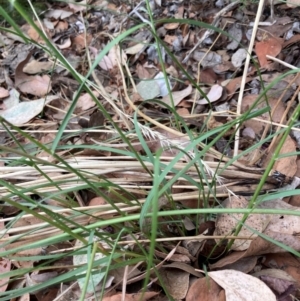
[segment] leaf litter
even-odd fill
[[[163,147],[161,164],[166,167],[184,149],[188,149],[165,175],[164,181],[173,181],[170,191],[171,203],[162,195],[159,200],[159,210],[195,208],[214,207],[245,210],[279,142],[279,133],[288,123],[297,106],[300,80],[297,73],[291,74],[274,83],[281,75],[299,66],[299,4],[296,0],[289,4],[279,3],[266,9],[261,17],[254,43],[253,59],[245,76],[243,73],[257,8],[255,3],[199,1],[148,1],[155,20],[171,18],[170,23],[156,23],[156,34],[170,50],[156,44],[150,30],[145,27],[131,34],[106,52],[87,81],[94,96],[82,90],[77,100],[76,93],[80,85],[64,67],[44,48],[25,45],[23,38],[6,31],[1,32],[1,58],[0,81],[1,117],[10,124],[1,122],[1,179],[23,191],[28,198],[11,194],[11,185],[2,185],[0,195],[13,201],[2,205],[2,252],[0,267],[2,272],[35,266],[42,261],[43,254],[61,254],[66,250],[81,249],[81,254],[69,255],[56,260],[53,272],[41,270],[27,273],[24,281],[7,277],[1,281],[1,292],[37,286],[66,273],[78,268],[79,281],[67,280],[60,289],[54,285],[48,292],[48,300],[61,300],[67,293],[77,300],[87,284],[86,298],[108,300],[168,300],[169,296],[175,300],[290,300],[299,297],[299,215],[251,213],[228,251],[226,246],[243,217],[242,213],[218,214],[216,218],[191,215],[169,219],[160,215],[158,219],[158,234],[155,249],[155,268],[149,266],[150,274],[146,277],[147,261],[135,262],[130,254],[150,252],[148,234],[140,232],[138,223],[126,222],[121,225],[110,225],[109,220],[126,214],[139,213],[153,186],[153,162],[145,161],[143,166],[134,158],[123,154],[133,149],[141,156],[157,153]],[[84,78],[110,41],[126,30],[149,21],[146,1],[86,1],[71,3],[49,1],[48,8],[35,23],[57,47],[79,77]],[[292,135],[287,138],[273,167],[261,189],[261,194],[277,191],[295,190],[299,184],[299,128],[293,127]],[[31,249],[30,244],[65,232],[64,224],[54,224],[55,218],[61,218],[71,231],[100,221],[104,224],[90,240],[100,246],[93,260],[103,262],[91,268],[91,277],[86,280],[86,269],[79,269],[90,264],[91,248],[78,240],[66,240]],[[196,165],[185,169],[195,155],[194,148],[203,149],[216,137],[211,136],[194,144],[195,139],[210,130],[220,133],[222,128],[237,118],[238,105],[242,112],[256,116],[241,122],[241,135],[238,139],[240,159],[227,165],[234,153],[233,137],[235,129],[232,125],[206,152]],[[292,196],[288,203],[282,198],[259,199],[254,208],[299,212],[298,194]],[[35,208],[12,222],[31,197],[51,209],[53,220]],[[31,23],[21,26],[22,33],[43,47],[45,43]],[[222,29],[227,35],[220,35],[209,28],[195,26],[182,22],[184,18],[199,20]],[[206,182],[200,187],[206,197],[199,195],[199,171],[218,182],[213,192]],[[51,148],[61,126],[64,132],[55,154],[64,159],[64,164],[42,146]],[[83,188],[87,181],[95,185],[95,178],[114,184],[110,190],[101,185],[96,190]],[[29,299],[45,300],[46,289],[23,295]],[[119,262],[119,253],[125,263],[106,272],[108,257],[112,266]],[[124,227],[135,229],[130,235],[122,234],[119,241],[115,240]],[[126,144],[116,132],[115,123],[128,139]],[[76,99],[75,108],[65,124],[63,120]],[[143,279],[148,279],[147,291],[140,291]],[[21,153],[33,154],[25,165]],[[241,85],[245,85],[242,101],[238,102]],[[137,125],[143,138],[132,130]],[[26,135],[17,134],[16,128],[23,130]],[[270,20],[267,11],[274,11]],[[287,252],[281,245],[287,246],[291,252]],[[201,273],[204,266],[208,273]],[[117,253],[109,252],[117,247]],[[260,141],[259,147],[252,147]],[[189,134],[183,124],[189,128]]]

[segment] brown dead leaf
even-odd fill
[[[272,121],[275,122],[280,123],[280,122],[285,111],[285,108],[283,102],[281,102],[277,105],[278,100],[274,98],[269,98],[268,103],[260,101],[259,103],[255,105],[255,109],[259,109],[267,107],[269,104],[271,112],[276,105],[278,106],[277,107],[272,116]],[[265,128],[266,124],[257,120],[253,120],[251,119],[244,122],[244,126],[250,128],[254,131],[257,136],[261,135],[264,128]],[[252,94],[253,95],[248,95],[243,98],[242,107],[242,112],[245,112],[251,108],[254,104],[258,97],[258,95]],[[270,114],[271,113],[267,112],[256,118],[260,119],[265,120],[270,120]]]
[[[84,93],[84,94],[80,96],[77,102],[76,107],[76,112],[81,113],[97,105],[89,93]],[[99,95],[99,93],[97,91],[93,91],[93,95],[97,98]]]
[[[40,37],[39,33],[37,32],[35,28],[28,24],[26,24],[22,26],[22,30],[33,40],[38,43],[45,44],[45,43],[44,39]],[[51,35],[50,31],[46,28],[44,26],[43,30],[46,34],[49,39],[51,36]],[[40,23],[37,21],[35,21],[35,25],[40,28]]]
[[[58,274],[56,271],[48,272],[35,271],[30,274],[26,274],[26,276],[28,276],[26,280],[30,282],[33,286],[34,285],[48,281],[52,279],[58,275]],[[27,286],[29,286],[28,284]]]
[[[274,165],[273,169],[283,174],[288,177],[292,177],[296,174],[297,168],[297,155],[295,155],[289,156],[288,154],[292,153],[296,154],[296,144],[294,140],[289,136],[288,136],[280,152],[279,156],[283,155],[287,155],[287,156],[277,159]],[[267,166],[270,161],[271,157],[273,156],[273,152],[271,151],[268,155],[264,161],[264,162],[263,166]]]
[[[231,253],[225,257],[221,259],[217,262],[213,264],[210,264],[210,269],[212,270],[224,268],[224,267],[229,266],[242,259],[242,258],[246,258],[255,254],[256,253],[251,250],[251,244],[250,247],[245,251],[236,251]]]
[[[94,197],[94,198],[90,200],[89,205],[90,206],[94,206],[103,205],[107,204],[107,200],[106,202],[105,198],[101,197]]]
[[[167,74],[171,75],[172,77],[177,78],[179,76],[178,73],[178,72],[175,67],[171,65],[172,66],[169,66],[166,70]]]
[[[40,76],[37,75],[33,76],[28,76],[26,77],[18,78],[18,82],[17,87],[24,93],[26,93],[34,95],[40,97],[44,96],[52,89],[50,77],[48,75],[44,75]]]
[[[216,221],[216,228],[213,235],[219,235],[224,236],[232,234],[232,230],[236,228],[238,222],[243,218],[243,214],[218,214]],[[245,225],[254,229],[257,231],[262,232],[265,230],[272,217],[264,214],[250,214],[245,223]],[[247,208],[248,202],[244,197],[240,196],[231,196],[221,203],[224,208]],[[251,245],[251,240],[245,239],[238,239],[234,241],[232,246],[232,250],[239,250],[239,251],[247,249]],[[254,233],[246,227],[243,227],[238,236],[252,237],[257,237],[257,234]]]
[[[138,43],[124,50],[126,54],[132,54],[130,55],[136,54],[143,50],[143,49],[145,46],[146,41],[141,42],[143,43]]]
[[[264,260],[263,262],[264,266],[266,266],[270,268],[274,268],[282,270],[286,272],[290,275],[297,281],[299,287],[300,281],[300,263],[298,259],[293,255],[289,253],[278,253],[276,254],[268,254],[264,256]]]
[[[0,87],[0,99],[2,99],[8,97],[10,96],[8,95],[10,95],[8,90],[2,87]]]
[[[7,121],[11,123],[16,126],[21,126],[28,122],[29,121],[43,110],[45,104],[45,100],[46,99],[43,98],[28,102],[22,102],[16,105],[15,106],[1,112],[0,115],[1,116]]]
[[[108,54],[104,56],[102,60],[99,62],[99,66],[104,70],[110,70],[115,66],[116,66],[118,61],[122,64],[124,65],[126,63],[127,59],[127,57],[124,51],[117,46],[115,46],[111,48]]]
[[[167,35],[164,37],[164,41],[169,44],[172,45],[173,43],[177,38],[177,36],[173,35]]]
[[[56,299],[58,300],[56,301],[63,301],[60,297],[60,299],[55,298],[60,294],[65,298],[64,300],[74,300],[77,298],[73,298],[71,297],[68,299],[67,294],[63,294],[62,291],[62,285],[60,288],[54,287],[56,288],[49,288],[46,290],[42,290],[39,292],[35,293],[35,298],[36,296],[37,301],[52,301]],[[72,291],[73,290],[69,290],[69,295],[71,295]],[[20,301],[22,300],[17,300]]]
[[[137,301],[144,300],[146,301],[158,295],[158,293],[156,292],[146,292],[143,294],[144,293],[129,294],[125,294],[125,298],[123,300],[123,297],[121,293],[116,294],[112,296],[106,297],[103,298],[102,301]]]
[[[142,274],[142,273],[136,266],[132,266],[128,265],[125,267],[120,267],[116,269],[114,269],[109,272],[112,277],[114,277],[114,283],[120,283],[124,280],[124,276],[126,272],[127,281],[138,276]],[[131,244],[127,245],[130,246],[130,245]]]
[[[99,129],[100,126],[103,126],[105,119],[104,115],[103,114],[100,110],[98,110],[94,112],[93,113],[90,117],[89,124],[88,122],[88,127],[91,128]],[[89,136],[95,139],[99,139],[103,138],[103,134],[95,132],[91,132],[90,134],[89,132]]]
[[[234,69],[235,71],[235,68],[232,63],[231,61],[226,61],[219,64],[218,64],[213,67],[213,71],[217,74],[223,74],[229,70],[233,71]]]
[[[216,282],[225,290],[226,297],[226,301],[234,301],[238,300],[251,301],[261,301],[262,295],[265,300],[271,301],[275,301],[277,300],[275,295],[268,286],[258,279],[254,277],[244,273],[238,271],[230,270],[220,270],[222,271],[208,272],[208,275]]]
[[[228,82],[222,83],[222,86],[226,85],[225,86],[227,90],[228,96],[227,100],[228,100],[232,98],[234,93],[238,90],[241,84],[242,77],[236,77],[238,78],[230,79]],[[246,83],[247,83],[252,80],[252,77],[247,77],[246,79]]]
[[[30,76],[24,73],[23,70],[24,66],[27,64],[31,57],[32,53],[33,52],[30,52],[25,60],[20,63],[19,64],[16,69],[15,74],[15,86],[19,89],[24,93],[26,93],[41,97],[45,95],[52,89],[50,77],[47,75],[40,76],[36,75],[34,76]]]
[[[283,252],[285,253],[270,254],[266,254],[266,255],[262,263],[263,263],[263,265],[270,268],[283,269],[287,266],[293,266],[299,268],[300,268],[300,263],[299,259],[295,257],[296,256],[292,254],[287,252]]]
[[[141,64],[137,64],[136,69],[137,74],[140,80],[141,79],[150,79],[151,77],[150,73],[148,72],[147,68],[146,68],[142,65]]]
[[[173,30],[178,28],[180,24],[178,23],[166,23],[165,25],[164,23],[164,28],[168,30]],[[175,19],[181,19],[183,18],[184,8],[185,7],[181,6],[177,9],[177,11],[175,15]]]
[[[185,97],[189,96],[192,92],[192,86],[190,85],[184,89],[184,90],[172,92],[171,91],[172,95],[174,106],[177,106]],[[168,94],[162,98],[162,101],[170,106],[172,106],[172,103],[170,95]]]
[[[272,239],[280,242],[298,251],[300,250],[300,240],[298,235],[294,235],[299,232],[300,224],[300,220],[298,216],[284,215],[278,214],[276,215],[268,215],[265,217],[260,216],[266,221],[270,220],[263,233]],[[242,258],[255,255],[260,255],[268,253],[276,253],[284,251],[281,247],[276,245],[269,241],[265,240],[261,237],[257,236],[250,244],[248,248],[245,252],[236,252],[232,253],[215,264],[211,265],[212,269],[220,268],[237,261]],[[274,200],[260,203],[257,207],[259,208],[284,210],[299,211],[300,209],[292,206],[280,199],[276,199]],[[299,182],[299,177],[290,184],[289,183],[290,189],[295,189]],[[245,207],[247,204],[244,204]]]
[[[291,38],[283,43],[283,48],[289,47],[290,45],[298,43],[300,40],[300,34],[298,34],[291,37]]]
[[[180,108],[176,109],[176,111],[178,115],[183,117],[186,116],[190,116],[190,113],[188,109],[186,108]]]
[[[45,15],[48,18],[58,19],[62,20],[67,18],[74,14],[73,13],[73,12],[62,9],[54,9],[47,11]]]
[[[213,279],[209,278],[202,278],[195,281],[194,281],[189,290],[186,297],[186,301],[224,301],[226,300],[225,293],[221,286],[218,285]]]
[[[273,37],[273,36],[277,37],[286,36],[287,32],[293,27],[293,23],[290,17],[285,15],[286,16],[279,17],[281,16],[276,16],[276,20],[275,24],[272,24],[272,26],[264,26],[264,30],[262,30],[259,34],[259,30],[256,38],[259,40],[265,39],[267,37]],[[277,0],[273,3],[275,3],[279,0]]]
[[[291,196],[289,200],[289,204],[296,207],[300,207],[300,195],[293,195],[295,196]]]
[[[28,74],[35,74],[40,73],[51,70],[53,67],[53,62],[47,61],[42,61],[32,60],[24,66],[23,71],[24,72]]]
[[[251,271],[253,270],[257,263],[257,261],[259,257],[257,256],[248,256],[250,257],[242,258],[233,263],[231,263],[222,267],[223,269],[227,269],[239,271],[247,274]]]
[[[247,56],[247,52],[246,49],[242,48],[239,48],[232,56],[231,61],[234,67],[236,68],[240,68],[243,64],[243,63]]]
[[[163,285],[167,290],[170,295],[176,300],[180,300],[185,298],[189,287],[189,276],[190,274],[184,271],[172,268],[171,269],[161,268],[159,274],[160,272],[160,281],[161,279]]]
[[[221,259],[216,263],[210,265],[210,269],[219,269],[234,263],[243,258],[247,258],[254,255],[263,255],[267,253],[280,253],[284,250],[282,248],[260,237],[256,237],[252,242],[249,247],[246,251],[240,251],[234,252],[225,257]],[[285,244],[292,236],[287,234],[283,235],[279,233],[278,234],[269,232],[271,238],[279,241]],[[294,240],[298,238],[294,236]]]
[[[68,3],[68,5],[72,11],[73,10],[76,14],[76,12],[80,12],[86,10],[87,8],[87,0],[84,0],[79,2],[73,3]]]
[[[67,30],[69,25],[68,22],[64,21],[65,20],[61,20],[57,22],[55,28],[55,29],[57,33]]]
[[[189,264],[188,264],[181,262],[175,262],[165,265],[162,266],[165,268],[175,268],[186,272],[198,278],[202,278],[203,276],[200,272],[196,271],[194,267],[193,267]],[[179,246],[176,247],[177,251]],[[184,248],[187,253],[187,251],[184,247],[183,250]]]
[[[287,273],[284,271],[277,269],[266,269],[253,273],[252,275],[258,278],[268,285],[276,295],[278,299],[276,300],[287,300],[284,296],[289,296],[291,301],[293,296],[294,297],[295,297],[297,289],[297,285],[296,280]]]
[[[205,104],[212,103],[220,99],[222,95],[223,89],[223,87],[219,85],[213,85],[210,90],[206,95],[207,99],[205,98],[201,99],[195,102],[198,104]]]
[[[296,8],[296,7],[300,6],[300,1],[298,0],[290,0],[286,2],[287,6],[292,8]]]
[[[213,68],[209,68],[202,70],[200,73],[200,82],[206,84],[214,84],[216,83],[218,78]]]
[[[282,39],[274,37],[270,37],[260,42],[256,42],[255,49],[261,67],[265,67],[268,65],[268,61],[266,55],[269,55],[275,57],[281,52],[283,41]]]
[[[72,48],[74,49],[78,52],[82,51],[87,46],[91,43],[92,39],[92,36],[89,34],[83,33],[78,35],[72,39]]]

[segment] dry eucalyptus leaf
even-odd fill
[[[254,105],[258,97],[259,96],[254,94],[252,95],[247,95],[243,98],[242,107],[242,112],[245,112],[250,109],[250,107],[254,106],[252,110],[255,110],[263,108],[270,106],[271,111],[274,107],[275,109],[272,115],[272,121],[275,122],[280,123],[280,121],[284,113],[285,109],[284,103],[281,102],[277,104],[277,99],[273,98],[268,98],[268,105],[265,101],[260,101]],[[251,119],[249,120],[248,120],[243,123],[245,127],[248,127],[253,129],[256,135],[260,136],[262,132],[266,125],[266,123]],[[266,120],[270,120],[270,112],[267,112],[257,117],[259,119]]]
[[[179,254],[175,253],[177,254],[173,254],[171,258],[168,260],[171,262],[180,262],[190,264],[191,262],[190,257],[184,254]],[[157,258],[161,258],[165,259],[167,255],[163,252],[161,252],[157,250],[155,250],[155,255]]]
[[[165,79],[164,74],[163,72],[159,72],[154,78],[159,86],[160,90],[160,95],[158,95],[163,97],[169,94],[168,89],[166,82],[167,79],[170,88],[172,91],[172,86],[170,81],[169,78]]]
[[[272,238],[276,239],[282,242],[286,245],[293,248],[298,251],[300,250],[300,241],[299,236],[295,235],[295,233],[298,233],[300,228],[300,217],[295,215],[290,215],[276,214],[278,215],[273,215],[273,217],[266,229],[264,233]],[[271,208],[287,210],[296,211],[300,211],[300,208],[295,207],[286,203],[279,199],[274,200],[262,203],[260,207],[263,208]]]
[[[234,38],[230,39],[232,40],[230,44],[228,44],[226,48],[229,50],[234,50],[239,46],[239,42],[241,41],[243,33],[240,25],[236,23],[234,23],[229,27],[228,34]]]
[[[278,300],[281,300],[281,297],[285,295],[289,295],[290,296],[289,300],[292,300],[292,296],[295,297],[298,285],[296,280],[292,277],[286,272],[282,270],[276,269],[265,269],[260,271],[253,274],[251,275],[257,277],[265,283],[273,290],[279,298]],[[283,300],[288,300],[284,298]]]
[[[23,92],[37,96],[43,96],[45,95],[52,89],[50,77],[47,75],[40,76],[36,75],[34,76],[30,76],[24,73],[23,70],[24,66],[27,64],[31,57],[32,53],[32,51],[28,54],[27,58],[18,65],[15,72],[15,86]]]
[[[18,82],[18,88],[24,93],[26,93],[40,97],[45,95],[52,89],[50,77],[47,75],[40,76],[36,75],[34,76],[28,76],[25,80],[24,76],[22,82]]]
[[[139,94],[144,100],[151,99],[153,99],[159,96],[160,92],[160,89],[158,83],[154,80],[143,80],[145,81],[141,81],[136,87]]]
[[[257,256],[248,256],[250,257],[242,258],[234,262],[223,266],[223,269],[227,269],[239,271],[247,274],[252,271],[255,267],[257,263],[259,257]]]
[[[51,279],[52,279],[58,275],[59,274],[55,271],[51,272],[44,272],[36,271],[32,273],[31,273],[29,277],[30,277],[32,281],[36,283],[36,284],[45,282]]]
[[[196,277],[201,278],[204,276],[199,272],[194,269],[190,264],[188,264],[181,262],[174,262],[166,265],[164,265],[161,267],[168,268],[175,268],[186,272]]]
[[[220,270],[222,271],[208,272],[209,276],[225,290],[226,297],[226,301],[235,301],[239,300],[248,301],[260,301],[262,300],[275,301],[277,300],[275,295],[268,286],[258,279],[254,277],[244,273],[238,271],[232,270]]]
[[[160,274],[160,279],[170,295],[176,300],[180,300],[185,298],[189,287],[189,276],[190,274],[184,271],[172,268],[171,269],[165,268],[161,268],[159,272]]]
[[[172,95],[174,106],[177,106],[185,97],[189,96],[192,92],[192,87],[190,84],[188,87],[183,90],[179,91],[172,92]],[[163,97],[162,101],[170,106],[172,106],[172,103],[170,95],[165,95],[167,96]]]
[[[139,53],[145,46],[146,40],[141,43],[138,43],[126,49],[125,48],[125,53],[128,54],[132,55],[135,54]]]
[[[292,86],[289,86],[289,82],[286,80],[281,80],[274,86],[270,89],[268,90],[266,95],[270,98],[276,99],[276,102],[280,96],[281,97],[283,93],[285,93],[284,94],[281,100],[285,103],[286,102],[291,98],[295,91],[292,84]],[[263,88],[261,88],[260,91],[261,94],[263,92]]]
[[[87,9],[87,0],[85,0],[78,2],[74,3],[70,3],[68,4],[71,9],[75,12],[78,12],[83,11]]]
[[[220,99],[222,95],[223,91],[223,87],[219,85],[215,84],[217,85],[213,85],[207,95],[207,100],[206,98],[196,101],[197,104],[205,104],[212,103]]]
[[[292,282],[296,282],[296,281],[293,277],[283,270],[279,269],[263,269],[265,270],[261,270],[252,274],[252,276],[256,277],[267,276],[276,278],[289,281]]]
[[[225,293],[221,286],[218,285],[213,279],[209,278],[201,278],[193,282],[190,288],[186,297],[186,301],[218,301],[226,301],[225,294]]]
[[[211,51],[207,52],[201,51],[195,51],[193,54],[193,59],[197,61],[198,62],[200,61],[203,68],[209,67],[213,67],[218,64],[220,64],[222,63],[222,59],[221,55],[220,55],[215,52]]]
[[[101,61],[99,62],[99,66],[104,70],[106,71],[109,70],[113,68],[115,64],[114,63],[108,55],[105,55]]]
[[[101,300],[104,301],[124,301],[122,300],[129,301],[139,301],[141,300],[146,301],[158,295],[158,293],[156,292],[146,292],[142,293],[126,294],[125,293],[125,298],[124,300],[123,295],[124,294],[120,293],[107,297],[105,297]]]
[[[8,90],[2,87],[0,87],[0,99],[2,99],[8,97],[10,95]]]
[[[264,67],[268,65],[268,61],[266,55],[269,55],[275,57],[280,53],[282,48],[283,40],[275,37],[268,37],[268,38],[261,41],[256,42],[255,46],[255,50],[261,67]]]
[[[24,72],[28,74],[35,74],[40,73],[51,70],[52,69],[54,65],[53,62],[47,61],[42,61],[32,60],[24,66],[23,71]]]
[[[290,1],[286,1],[288,2],[286,3],[288,7],[298,7],[300,5],[300,1],[298,0],[288,0]]]
[[[223,236],[232,234],[232,232],[236,227],[241,219],[243,218],[244,214],[230,213],[232,214],[218,214],[216,221],[216,228],[213,235],[219,235]],[[250,214],[246,220],[245,225],[259,232],[263,232],[272,218],[270,215],[260,214]],[[244,197],[240,196],[231,196],[221,203],[224,208],[247,208],[248,202]],[[241,251],[246,249],[251,245],[251,240],[245,239],[236,239],[232,246],[232,250],[237,250]],[[257,234],[253,233],[248,227],[243,226],[238,236],[245,236],[250,238],[257,237]]]
[[[69,17],[70,16],[74,14],[73,12],[65,10],[60,9],[56,9],[54,10],[50,10],[44,15],[48,18],[51,18],[58,19],[62,20]]]
[[[203,244],[202,240],[198,239],[196,240],[192,240],[193,239],[189,240],[185,240],[183,241],[183,245],[189,252],[192,256],[196,256],[199,250],[202,246]],[[203,240],[205,240],[204,238]]]
[[[84,93],[79,97],[77,102],[76,105],[76,111],[77,109],[80,113],[89,109],[97,105],[89,93]],[[93,95],[97,98],[99,96],[99,92],[95,91],[93,91]]]
[[[247,127],[243,129],[242,134],[243,137],[248,138],[254,140],[256,136],[254,130],[252,128],[248,127]]]
[[[139,270],[139,269],[134,266],[128,266],[128,265],[125,267],[120,267],[116,269],[111,270],[110,273],[111,276],[114,277],[114,283],[121,283],[124,279],[124,275],[126,271],[127,275],[126,273],[126,279],[129,280],[141,274],[143,273]],[[127,270],[127,271],[124,270],[128,269]]]
[[[277,159],[273,167],[273,169],[283,174],[288,177],[293,177],[296,173],[297,169],[297,165],[296,163],[297,159],[296,150],[296,144],[294,140],[289,136],[288,136],[280,151],[279,157],[280,156],[285,155],[287,155],[278,159]],[[269,164],[270,160],[273,155],[273,154],[272,150],[265,159],[264,162],[263,166],[267,166]],[[293,155],[288,155],[290,154],[295,154]]]
[[[127,60],[127,56],[124,51],[117,46],[115,46],[110,49],[108,54],[104,56],[102,60],[99,63],[99,65],[102,69],[107,71],[110,70],[120,62],[120,63],[124,65],[125,64]]]
[[[151,77],[151,75],[147,68],[144,67],[146,66],[139,64],[137,64],[136,68],[136,72],[138,76],[139,79],[150,79]]]
[[[261,237],[256,237],[252,242],[249,247],[246,251],[240,251],[234,252],[223,258],[216,263],[209,266],[212,269],[218,269],[223,268],[236,262],[243,258],[247,258],[254,255],[263,255],[273,253],[281,253],[284,251],[281,247],[276,245],[272,242],[267,241]],[[267,228],[264,233],[273,239],[286,245],[298,251],[300,250],[299,239],[294,233],[290,234],[273,231],[271,231]],[[283,220],[285,220],[285,216],[283,216]],[[286,227],[286,225],[282,225],[282,227]]]
[[[300,252],[300,238],[294,233],[298,233],[300,228],[300,217],[295,215],[271,214],[250,214],[245,224],[270,237],[271,239],[276,240]],[[260,237],[256,237],[258,235],[251,234],[251,230],[243,228],[239,235],[251,236],[256,238],[252,241],[235,240],[233,247],[234,250],[247,250],[243,255],[240,251],[241,257],[236,258],[234,262],[239,259],[247,256],[258,255],[269,253],[275,253],[284,251],[281,247]],[[222,214],[217,217],[215,235],[222,235],[235,228],[239,219],[242,217],[242,214]],[[260,202],[256,208],[285,210],[296,211],[300,211],[300,208],[288,204],[281,199],[274,199]],[[233,202],[230,202],[228,198],[223,205],[227,208],[247,208],[247,201],[243,201],[241,197],[232,197]],[[281,189],[282,190],[293,190],[300,184],[300,178],[295,177],[292,183]]]
[[[247,56],[247,52],[246,49],[242,48],[239,48],[232,56],[231,61],[234,67],[238,68],[242,66],[244,61],[245,60]]]
[[[43,110],[45,104],[45,100],[46,99],[43,98],[39,99],[27,102],[22,102],[0,113],[0,117],[1,116],[7,121],[11,123],[16,126],[21,126],[29,121],[37,115]],[[51,101],[49,96],[48,98],[47,96],[47,100]],[[56,96],[55,99],[57,98]]]

